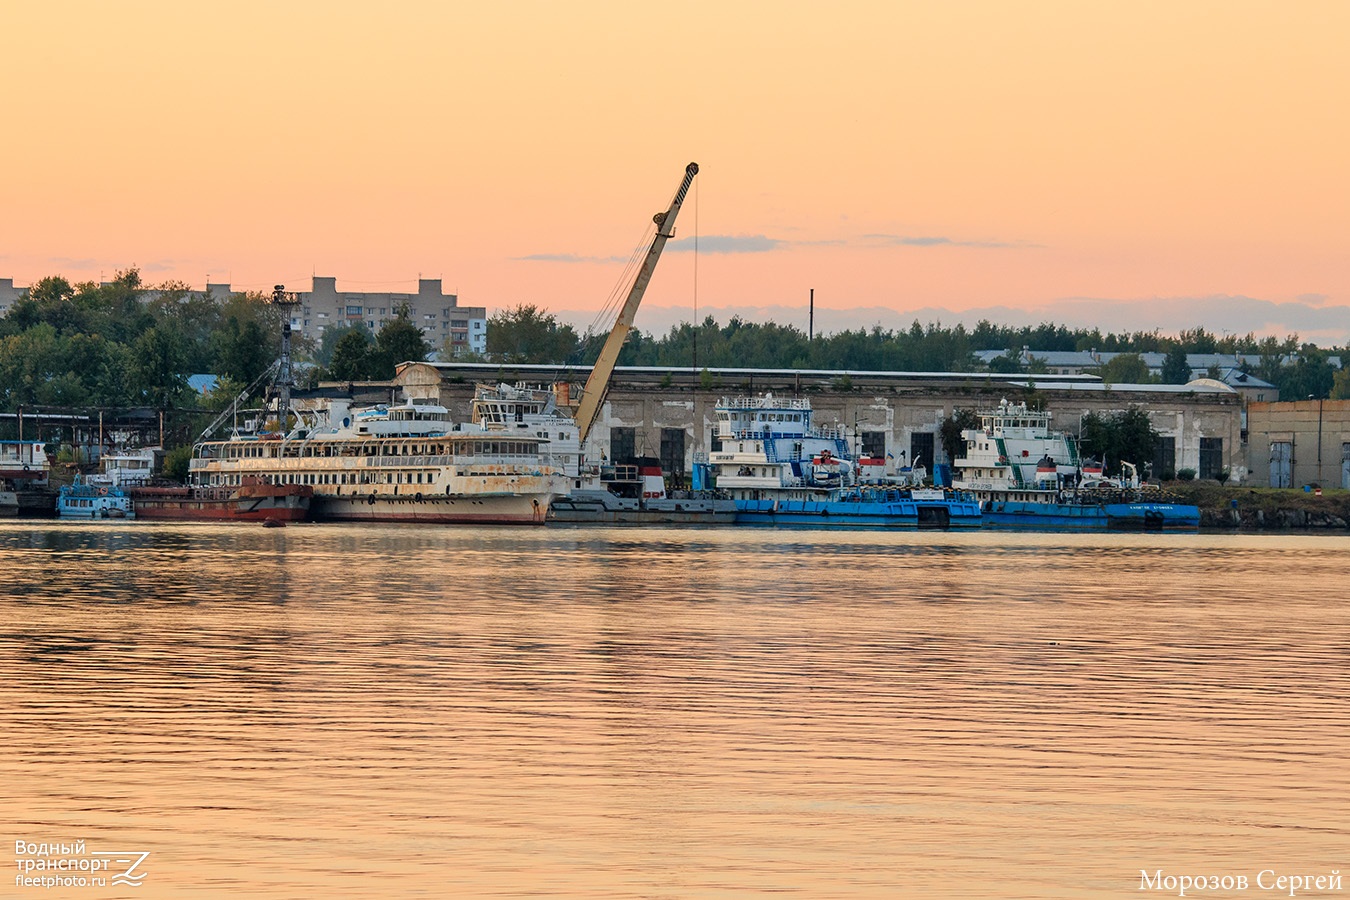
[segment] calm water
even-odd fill
[[[1350,610],[1344,602],[1350,539],[1336,537],[986,535],[670,530],[104,525],[5,523],[0,537],[0,840],[86,841],[88,850],[148,851],[141,888],[14,888],[15,862],[3,863],[0,897],[734,897],[773,892],[809,897],[889,896],[1030,897],[1140,896],[1140,870],[1219,875],[1350,872]]]

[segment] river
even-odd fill
[[[966,534],[715,529],[291,527],[6,522],[0,525],[0,837],[18,844],[0,895],[20,897],[745,897],[1052,897],[1177,896],[1141,877],[1246,877],[1250,889],[1203,896],[1278,895],[1257,888],[1280,877],[1350,874],[1349,538],[1339,536]],[[68,858],[60,878],[136,865],[131,883],[26,885]]]

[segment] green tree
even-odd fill
[[[359,331],[365,339],[367,346],[374,344],[374,336],[367,328],[363,322],[358,321],[348,325],[336,325],[328,327],[323,331],[314,354],[315,361],[321,366],[327,367],[331,365],[336,347],[340,340],[353,331]]]
[[[1333,377],[1333,385],[1330,395],[1330,399],[1350,399],[1350,369],[1343,366],[1341,369],[1337,370]]]
[[[1163,384],[1187,384],[1191,379],[1191,369],[1187,360],[1187,352],[1182,346],[1178,345],[1167,351],[1161,371],[1161,379]]]
[[[580,349],[580,340],[570,325],[560,325],[554,315],[544,312],[533,304],[521,304],[514,308],[497,312],[488,320],[487,339],[487,352],[492,359],[510,363],[564,363],[574,358]]]
[[[132,346],[132,370],[133,390],[142,401],[156,408],[166,409],[181,402],[187,393],[187,374],[183,371],[187,356],[183,339],[169,327],[154,326],[140,335]]]
[[[1137,353],[1123,353],[1114,357],[1100,368],[1100,376],[1106,384],[1141,384],[1150,382],[1149,370],[1146,361]]]
[[[186,482],[189,474],[193,447],[189,444],[174,448],[165,454],[162,469],[164,476],[178,482]]]
[[[432,349],[420,329],[410,319],[408,308],[404,306],[398,310],[398,314],[384,325],[376,336],[372,367],[372,377],[383,380],[394,377],[397,365],[402,362],[425,360]]]
[[[371,370],[373,346],[364,330],[350,329],[338,340],[333,352],[329,372],[334,379],[340,381],[356,381],[365,380]]]
[[[1304,344],[1293,357],[1291,361],[1280,367],[1271,381],[1279,388],[1282,399],[1291,400],[1310,398],[1327,398],[1334,386],[1336,373],[1328,358],[1328,354],[1311,344]]]
[[[953,414],[943,420],[940,426],[940,440],[944,451],[949,461],[965,457],[965,440],[961,432],[979,427],[981,421],[978,413],[972,409],[959,409],[953,409]]]
[[[276,357],[278,348],[271,346],[263,325],[257,318],[250,317],[241,323],[237,314],[231,314],[222,327],[212,335],[211,341],[214,346],[215,373],[229,378],[244,385],[250,384],[270,366]]]
[[[1110,457],[1116,462],[1127,461],[1133,463],[1142,468],[1153,460],[1159,437],[1158,433],[1153,429],[1148,413],[1141,407],[1133,406],[1115,415],[1114,422],[1115,446]]]
[[[1112,414],[1089,413],[1082,418],[1080,449],[1084,455],[1100,459],[1108,472],[1118,472],[1121,461],[1128,461],[1141,467],[1153,459],[1158,437],[1145,410],[1139,407]]]

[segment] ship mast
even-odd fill
[[[673,234],[674,222],[694,177],[699,170],[698,164],[692,162],[686,167],[683,179],[667,211],[658,213],[652,218],[657,225],[655,236],[615,323],[605,342],[583,390],[583,396],[575,417],[578,428],[578,442],[583,447],[603,401],[621,348],[633,324],[637,310],[666,242]]]

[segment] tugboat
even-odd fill
[[[1026,403],[1009,403],[1005,398],[996,410],[981,413],[981,427],[963,431],[964,456],[954,461],[953,484],[979,498],[986,527],[1061,530],[1143,529],[1152,530],[1198,530],[1200,510],[1196,506],[1172,502],[1159,488],[1142,483],[1135,465],[1123,461],[1121,478],[1106,478],[1101,461],[1080,459],[1077,444],[1069,435],[1049,429],[1050,413],[1029,409]]]
[[[920,465],[891,472],[874,457],[854,458],[851,451],[852,435],[841,428],[815,427],[809,399],[776,399],[770,394],[755,398],[722,398],[716,408],[721,449],[708,455],[716,487],[735,500],[737,524],[778,526],[967,529],[981,526],[979,503],[967,494],[923,486],[927,471]]]
[[[97,483],[86,483],[78,475],[73,484],[61,486],[57,502],[58,517],[65,519],[134,519],[135,515],[131,497],[120,487]]]
[[[736,518],[736,507],[733,501],[706,491],[667,491],[660,461],[653,457],[636,457],[619,464],[600,466],[598,487],[576,489],[554,500],[549,521],[566,524],[635,524],[692,525],[733,524]]]

